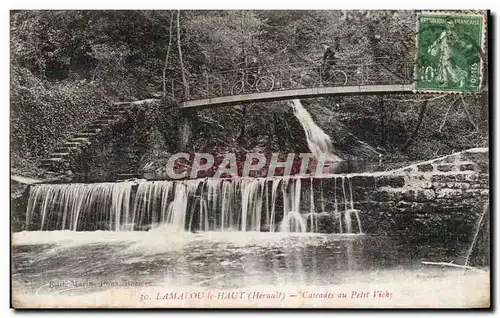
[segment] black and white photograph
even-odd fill
[[[11,306],[16,309],[66,308],[138,308],[215,309],[297,308],[347,309],[422,308],[491,308],[490,177],[489,10],[159,10],[10,10],[10,272]]]

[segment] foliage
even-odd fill
[[[323,50],[320,44],[326,42],[332,46],[339,57],[372,59],[385,58],[384,67],[390,69],[394,58],[413,58],[415,51],[415,12],[407,11],[180,11],[180,44],[175,36],[170,39],[169,34],[176,34],[176,23],[171,23],[172,11],[11,11],[11,70],[12,149],[17,159],[42,158],[70,133],[78,130],[104,110],[110,101],[127,101],[155,97],[162,93],[162,74],[169,39],[172,44],[166,75],[168,79],[180,77],[178,46],[182,47],[185,72],[194,74],[232,69],[245,60],[245,56],[255,56],[265,64],[292,62],[321,63]],[[459,104],[449,108],[454,96],[430,101],[422,123],[409,147],[404,149],[418,116],[422,100],[433,96],[414,95],[377,97],[371,96],[315,99],[307,107],[325,130],[335,137],[335,125],[340,125],[355,136],[373,146],[385,150],[389,155],[413,158],[426,158],[474,146],[487,145],[487,95],[463,96],[467,109]],[[277,103],[272,107],[254,105],[203,111],[196,115],[197,124],[192,147],[198,149],[215,148],[218,152],[262,148],[266,151],[298,151],[305,145],[300,127],[284,103]],[[155,129],[171,151],[175,146],[179,115],[166,108],[155,115],[159,123]],[[329,117],[336,120],[329,123],[320,119]]]
[[[67,137],[89,122],[104,111],[107,103],[103,90],[99,86],[97,82],[75,81],[63,81],[55,83],[44,83],[37,78],[27,69],[13,66],[11,70],[11,130],[12,152],[23,158],[30,159],[46,156],[53,148],[57,141]]]

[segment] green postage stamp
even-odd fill
[[[415,91],[424,91],[468,92],[472,93],[480,91],[482,82],[483,48],[484,21],[485,17],[482,15],[421,13],[418,17],[417,56],[415,70]]]

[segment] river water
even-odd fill
[[[488,298],[488,272],[466,271],[448,267],[422,265],[422,261],[462,263],[467,247],[455,244],[431,243],[411,244],[402,238],[373,237],[361,234],[332,234],[261,232],[180,232],[166,226],[147,231],[123,232],[101,231],[85,232],[63,231],[35,231],[14,233],[13,238],[12,276],[15,293],[21,299],[29,299],[31,304],[41,301],[45,305],[71,305],[77,303],[81,306],[91,299],[89,306],[99,305],[98,297],[105,299],[121,293],[125,296],[111,302],[118,306],[176,307],[186,305],[175,300],[158,300],[168,291],[228,293],[232,291],[263,291],[283,292],[283,299],[276,303],[248,302],[256,299],[234,300],[223,300],[221,294],[214,294],[215,300],[205,300],[200,306],[232,305],[307,306],[325,306],[324,299],[330,292],[334,295],[346,294],[346,299],[336,299],[326,307],[359,306],[363,307],[382,306],[466,306],[483,302]],[[384,297],[373,296],[376,291],[384,291]],[[142,296],[150,299],[141,301]]]
[[[448,266],[425,265],[422,261],[464,264],[469,246],[458,242],[420,241],[416,238],[396,237],[379,237],[363,234],[361,221],[353,201],[353,190],[349,176],[333,175],[329,178],[331,207],[326,207],[323,182],[311,180],[303,184],[300,178],[258,178],[229,180],[205,179],[201,180],[81,184],[39,185],[31,187],[24,228],[34,230],[14,233],[12,237],[12,281],[14,306],[43,307],[347,307],[476,307],[489,305],[489,268],[480,266],[466,271]],[[311,152],[316,157],[325,156],[326,160],[340,166],[343,160],[335,154],[330,137],[319,128],[299,101],[295,100],[291,106],[304,129]],[[319,220],[326,217],[337,225],[328,227],[329,234],[320,233]]]

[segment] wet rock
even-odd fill
[[[453,189],[449,189],[445,188],[437,191],[436,190],[437,198],[458,198],[462,195],[463,191],[461,190]]]
[[[446,183],[434,182],[433,184],[433,188],[439,190],[437,189],[446,188],[448,183]]]
[[[439,183],[456,182],[457,180],[457,175],[453,174],[442,174],[438,175],[435,175],[431,177],[431,181],[434,183]]]
[[[487,174],[480,174],[478,177],[477,181],[479,184],[488,185],[489,185],[489,175]]]
[[[420,175],[415,175],[409,176],[412,178],[410,179],[421,181],[428,180],[428,177],[427,176],[423,174],[418,174]]]
[[[411,189],[403,191],[402,196],[403,194],[403,199],[406,201],[411,201],[415,199],[417,195],[417,191],[413,189]]]
[[[263,232],[268,232],[270,231],[270,227],[269,224],[261,224],[261,226],[260,231]]]
[[[412,173],[416,171],[417,169],[411,166],[403,170],[404,171],[410,173]]]
[[[397,203],[396,207],[399,208],[409,208],[413,206],[413,202],[403,201],[401,201]]]
[[[484,163],[489,161],[489,153],[487,152],[465,152],[462,154],[462,158],[465,160],[470,161],[477,163]]]
[[[434,200],[436,196],[434,190],[428,189],[410,189],[403,192],[403,199],[406,201],[417,201],[415,202],[429,201]]]
[[[402,192],[398,191],[379,191],[376,197],[378,201],[398,201],[402,199]]]
[[[308,231],[313,230],[322,233],[330,233],[335,232],[336,226],[334,221],[336,217],[335,213],[331,212],[323,212],[321,213],[314,213],[305,215],[304,217],[306,221]]]
[[[464,198],[471,198],[488,196],[489,194],[489,190],[487,189],[469,189],[464,192],[463,195]]]
[[[448,164],[445,164],[437,166],[437,170],[443,172],[448,172],[453,170],[454,166],[455,165]]]
[[[433,188],[433,186],[432,182],[423,182],[418,185],[423,189],[429,189]]]
[[[402,176],[383,176],[376,180],[376,183],[377,187],[389,186],[395,188],[400,188],[404,186],[405,184],[404,177]]]
[[[460,154],[454,154],[449,156],[444,159],[444,162],[449,163],[453,163],[459,160],[460,156]]]
[[[370,200],[377,197],[378,191],[374,190],[376,189],[369,188],[367,189],[365,189],[353,190],[353,200],[357,202],[361,201]]]
[[[486,163],[479,163],[478,162],[477,167],[479,171],[479,172],[484,173],[488,173],[489,171],[489,166],[488,162],[484,162]]]
[[[433,171],[434,167],[430,164],[419,164],[421,165],[417,165],[418,171],[423,172],[429,172]]]
[[[374,188],[375,186],[375,177],[373,176],[356,176],[349,178],[354,189],[355,188],[361,187],[366,188]]]
[[[470,187],[470,189],[487,189],[487,186],[485,186],[481,184],[471,184]]]
[[[479,180],[479,176],[475,174],[470,174],[465,176],[465,181],[470,182],[475,182]]]
[[[429,189],[424,189],[420,191],[417,191],[416,200],[417,201],[430,201],[435,199],[436,195],[434,191]]]
[[[461,165],[460,166],[460,171],[474,171],[476,167],[476,165],[474,164],[463,164]]]
[[[387,210],[395,207],[396,206],[396,202],[394,201],[389,201],[385,202],[377,202],[377,208],[378,208],[382,210]]]
[[[447,188],[456,189],[467,189],[471,186],[470,185],[469,183],[459,182],[450,182],[452,183],[447,183],[446,186]]]

